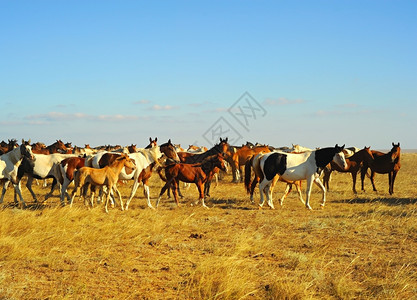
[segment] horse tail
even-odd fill
[[[248,194],[251,192],[251,172],[253,159],[255,156],[253,155],[246,161],[245,166],[245,178],[244,183],[246,190]]]

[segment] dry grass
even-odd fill
[[[78,201],[73,208],[60,208],[58,197],[51,198],[45,205],[24,210],[14,207],[12,190],[8,191],[3,208],[0,213],[0,299],[99,299],[106,298],[129,299],[403,299],[412,298],[417,294],[417,169],[417,154],[404,154],[393,197],[388,194],[387,175],[377,175],[378,194],[373,192],[368,178],[366,182],[367,191],[355,197],[351,191],[351,179],[349,174],[334,174],[325,210],[319,210],[320,195],[316,187],[312,192],[312,207],[318,210],[308,211],[299,203],[295,192],[287,198],[283,208],[258,210],[256,206],[250,204],[242,184],[232,184],[230,175],[212,191],[212,198],[206,202],[213,208],[207,210],[189,205],[197,195],[194,186],[185,191],[186,199],[182,199],[183,207],[176,209],[172,200],[163,199],[161,207],[156,211],[148,210],[141,192],[132,202],[128,212],[113,208],[107,216],[101,206],[89,211]],[[154,200],[162,185],[155,175],[150,189]],[[274,197],[276,205],[285,186],[278,184]],[[120,187],[122,194],[127,198],[131,183]],[[36,193],[42,196],[48,193],[46,189],[35,187]],[[27,189],[23,187],[25,200],[31,199]]]

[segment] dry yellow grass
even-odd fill
[[[184,191],[186,198],[182,200],[183,207],[176,209],[173,201],[163,198],[161,207],[155,212],[147,208],[141,192],[134,198],[128,212],[113,208],[107,216],[102,206],[89,210],[76,201],[73,208],[60,207],[57,195],[42,206],[23,210],[12,206],[13,192],[9,189],[0,215],[0,299],[99,299],[106,298],[129,299],[411,299],[417,294],[417,169],[417,154],[402,154],[402,168],[398,174],[394,196],[388,195],[388,175],[377,175],[376,182],[379,192],[373,192],[368,177],[366,181],[367,192],[361,192],[355,197],[351,191],[351,179],[349,174],[334,174],[325,210],[319,210],[320,193],[315,186],[312,196],[312,212],[305,210],[293,192],[286,200],[283,208],[258,210],[256,205],[251,205],[242,184],[232,184],[230,175],[212,191],[212,198],[207,201],[210,210],[188,205],[198,196],[194,186]],[[151,189],[152,198],[156,199],[162,184],[154,174]],[[274,196],[276,206],[285,186],[281,183],[276,187]],[[125,199],[129,194],[131,183],[119,187]],[[47,189],[35,187],[36,194],[43,196],[47,193]],[[22,187],[25,199],[32,199],[26,188]]]

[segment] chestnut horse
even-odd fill
[[[370,163],[364,163],[364,164],[361,170],[361,177],[362,189],[364,192],[364,178],[369,167],[371,170],[371,174],[370,178],[374,191],[377,191],[374,181],[375,173],[384,174],[388,173],[389,181],[389,192],[391,196],[394,192],[394,184],[396,176],[401,167],[400,158],[401,150],[400,143],[396,144],[392,143],[392,147],[391,152],[385,153],[378,151],[372,150],[374,161]]]
[[[246,145],[244,145],[233,153],[232,156],[232,164],[231,162],[232,169],[236,174],[236,181],[240,181],[242,182],[244,178],[242,174],[243,174],[242,169],[245,165],[248,160],[253,156],[256,155],[261,152],[266,153],[271,152],[270,147],[265,145],[263,146],[258,146],[250,147]]]
[[[213,171],[216,167],[224,171],[227,171],[224,158],[220,152],[215,155],[208,157],[198,164],[176,163],[171,163],[164,167],[167,181],[161,190],[159,197],[156,203],[156,207],[158,207],[161,197],[167,189],[171,188],[178,207],[180,206],[177,192],[179,181],[191,183],[195,183],[199,192],[199,199],[201,202],[203,207],[208,208],[204,202],[204,195],[203,186],[210,176]]]
[[[324,169],[323,183],[329,192],[329,184],[330,178],[332,171],[347,172],[351,173],[353,184],[352,189],[355,194],[357,193],[356,188],[355,190],[357,174],[365,161],[368,164],[372,164],[374,158],[372,153],[369,147],[364,147],[364,149],[360,150],[354,154],[347,158],[345,153],[345,158],[347,165],[347,169],[342,169],[339,165],[332,161]]]
[[[67,153],[68,150],[64,143],[60,140],[57,140],[56,142],[48,146],[44,147],[42,147],[40,143],[33,144],[32,147],[32,152],[35,154],[43,154],[62,153]]]

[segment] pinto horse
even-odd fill
[[[347,165],[347,169],[342,169],[339,165],[332,161],[324,169],[323,183],[329,192],[329,183],[332,171],[347,172],[351,173],[352,178],[353,182],[352,191],[353,189],[354,194],[358,194],[355,188],[356,182],[357,174],[361,168],[364,162],[368,164],[373,164],[374,158],[372,153],[369,147],[364,147],[364,149],[360,150],[347,158],[346,159],[346,154],[344,151]]]
[[[165,168],[165,172],[167,181],[161,190],[159,197],[156,203],[156,207],[158,207],[161,197],[167,189],[171,188],[178,207],[180,206],[177,192],[179,181],[190,183],[195,183],[199,192],[199,199],[201,202],[203,207],[208,208],[204,202],[204,191],[203,185],[208,179],[215,168],[218,168],[224,171],[227,171],[224,158],[220,152],[215,155],[208,157],[198,164],[176,163],[168,164]]]
[[[26,205],[21,193],[21,190],[18,178],[18,168],[23,158],[27,158],[34,161],[34,156],[31,149],[30,142],[26,142],[22,139],[22,144],[18,147],[0,156],[0,179],[6,179],[6,182],[4,184],[2,194],[0,199],[0,203],[3,203],[4,196],[8,185],[10,181],[11,181],[15,189],[15,193],[17,193],[24,208]]]
[[[144,194],[147,199],[148,207],[153,209],[150,200],[149,182],[151,175],[152,177],[153,170],[155,166],[158,162],[157,161],[153,161],[146,167],[142,170],[137,179],[137,182],[143,182]],[[167,143],[162,144],[159,146],[160,152],[166,156],[166,157],[171,159],[179,163],[179,158],[176,151],[174,146],[169,138]],[[150,137],[150,144],[144,149],[149,149],[157,146],[157,137],[153,141]],[[130,198],[126,203],[125,209],[127,210],[129,205],[132,198]],[[160,170],[158,173],[161,176]]]
[[[307,179],[306,201],[305,204],[310,211],[312,209],[309,203],[313,181],[322,191],[322,201],[321,206],[324,207],[326,199],[326,192],[325,188],[320,180],[320,175],[325,166],[333,160],[344,169],[347,167],[343,152],[344,145],[341,147],[337,146],[299,153],[270,152],[264,155],[260,161],[260,168],[263,175],[263,179],[259,185],[260,195],[260,208],[264,203],[264,193],[266,193],[268,205],[274,209],[270,189],[274,178],[277,174],[284,180],[288,182]]]
[[[400,158],[401,150],[400,143],[396,144],[392,143],[392,149],[387,153],[383,153],[379,151],[371,150],[375,161],[368,163],[364,163],[364,164],[361,170],[361,179],[362,189],[364,192],[364,178],[369,167],[371,170],[371,174],[370,179],[373,187],[373,191],[377,191],[374,181],[375,173],[384,174],[388,173],[389,177],[389,192],[391,196],[394,192],[394,184],[396,176],[401,167]]]
[[[250,196],[251,203],[255,203],[254,202],[253,196],[256,185],[263,180],[263,174],[260,167],[261,158],[266,154],[262,152],[249,158],[245,165],[245,182],[244,180],[245,187]],[[280,200],[280,205],[282,206],[284,200],[292,190],[292,185],[295,184],[300,200],[304,205],[305,203],[302,197],[301,188],[301,180],[293,181],[285,181],[280,175],[276,175],[273,180],[271,184],[271,194],[274,187],[277,181],[281,181],[287,183],[286,189],[284,194]],[[254,172],[254,177],[251,182],[251,172],[252,168]]]

